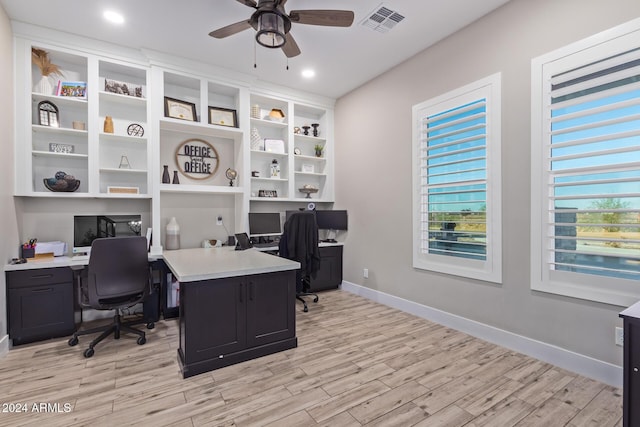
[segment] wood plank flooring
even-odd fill
[[[69,348],[66,338],[16,347],[0,363],[0,426],[11,426],[142,425],[157,426],[396,426],[572,426],[622,426],[622,391],[447,328],[340,290],[321,293],[318,304],[310,303],[309,313],[303,313],[298,302],[297,323],[298,348],[185,379],[181,377],[176,359],[178,343],[178,325],[176,320],[161,321],[147,335],[147,343],[139,347],[128,334],[118,340],[108,339],[99,345],[93,358],[85,359],[82,354],[90,337],[81,337],[79,346]]]

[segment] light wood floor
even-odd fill
[[[3,411],[16,410],[9,403],[25,404],[27,413],[0,413],[0,426],[142,425],[201,426],[376,426],[621,426],[622,399],[620,390],[402,312],[342,291],[320,293],[320,303],[311,304],[309,313],[303,313],[298,302],[298,348],[186,379],[181,378],[176,360],[178,329],[176,320],[160,321],[154,330],[148,332],[146,345],[137,346],[134,338],[108,339],[97,347],[94,357],[86,359],[81,355],[89,337],[81,337],[79,346],[69,347],[64,339],[16,347],[0,363],[0,400]],[[34,412],[34,408],[49,412]]]

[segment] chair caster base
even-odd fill
[[[69,346],[73,346],[77,345],[79,341],[77,337],[74,336],[68,340],[68,344]]]
[[[91,348],[86,349],[83,354],[85,358],[89,358],[93,356],[94,354],[94,349],[90,347]]]

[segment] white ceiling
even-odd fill
[[[254,10],[234,0],[0,0],[1,5],[11,19],[105,41],[133,48],[146,48],[215,65],[256,77],[260,80],[334,98],[338,98],[507,2],[508,0],[334,0],[288,0],[285,10],[322,9],[342,9],[355,11],[354,24],[348,28],[336,28],[294,24],[291,31],[303,53],[288,61],[281,51],[264,48],[254,42],[254,30],[250,29],[225,39],[215,39],[207,35],[213,30],[248,18]],[[362,20],[382,4],[406,17],[403,21],[385,35],[360,25]],[[101,17],[106,8],[118,11],[125,15],[125,23],[119,27],[108,23]],[[309,80],[300,76],[304,68],[315,68],[316,76]],[[258,67],[254,69],[254,48]]]

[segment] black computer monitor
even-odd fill
[[[348,216],[346,210],[317,210],[316,213],[316,218],[319,229],[330,230],[347,230],[348,222]]]
[[[103,237],[130,236],[141,236],[142,225],[141,215],[134,214],[130,215],[80,215],[74,216],[74,231],[73,254],[89,253],[94,239]]]
[[[319,229],[328,230],[327,237],[324,241],[335,243],[336,231],[339,230],[348,230],[348,216],[346,210],[316,210],[316,219]]]
[[[282,233],[279,213],[253,213],[249,212],[249,234],[253,236],[261,236],[278,235]]]

